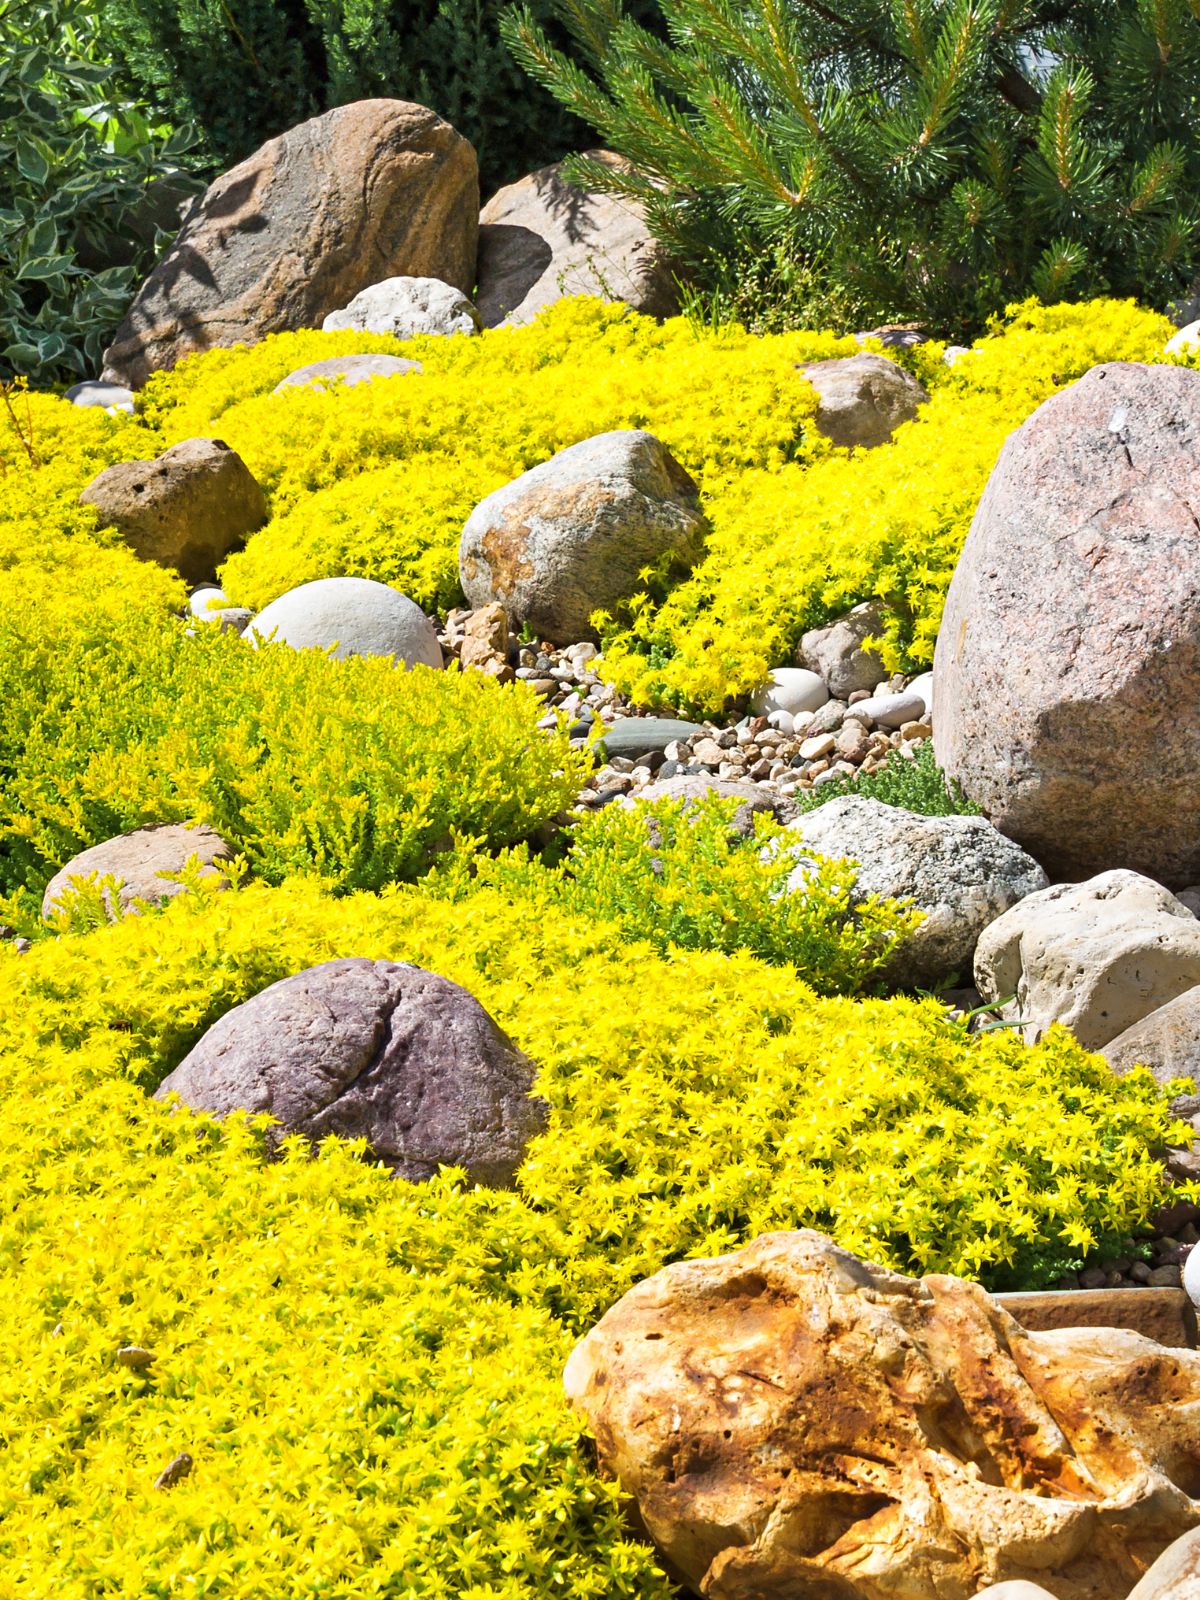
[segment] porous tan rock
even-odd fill
[[[837,358],[801,365],[799,369],[817,392],[819,402],[815,420],[818,430],[836,445],[849,448],[872,448],[887,442],[900,424],[915,417],[920,406],[929,400],[923,387],[895,363],[876,353],[867,352],[851,357]]]
[[[469,613],[463,625],[463,638],[460,650],[460,661],[464,667],[472,667],[495,677],[514,676],[507,660],[509,628],[507,616],[502,606],[493,602]]]
[[[1153,1011],[1125,1030],[1104,1046],[1103,1054],[1115,1072],[1122,1075],[1138,1065],[1144,1065],[1159,1083],[1164,1084],[1179,1078],[1192,1078],[1200,1087],[1200,986],[1189,989]]]
[[[935,758],[999,828],[1030,851],[1055,878],[1077,880],[1110,868],[1129,867],[1179,889],[1200,878],[1200,374],[1184,368],[1117,363],[1099,366],[1046,402],[1007,440],[980,502],[950,587],[935,653]]]
[[[214,579],[218,564],[269,518],[266,495],[237,452],[220,439],[198,438],[182,441],[152,460],[119,462],[101,472],[81,493],[80,502],[95,507],[104,526],[113,526],[140,558],[177,570],[190,585]]]
[[[976,946],[974,967],[976,986],[985,1000],[1001,1002],[999,1013],[1022,1026],[1026,1039],[1032,1044],[1053,1021],[1069,1026],[1085,1049],[1099,1050],[1161,1007],[1200,983],[1200,922],[1161,885],[1130,871],[1112,871],[1079,884],[1058,884],[1023,898],[983,930]]]
[[[316,326],[372,283],[395,276],[435,277],[467,293],[474,280],[478,222],[477,160],[469,143],[431,109],[395,99],[356,101],[309,120],[274,139],[215,181],[192,210],[170,250],[141,287],[105,358],[104,379],[137,389],[153,370],[169,368],[193,351],[259,340],[272,332]]]
[[[1200,1600],[1200,1530],[1193,1530],[1178,1539],[1169,1547],[1129,1594],[1126,1600]]]
[[[679,308],[674,266],[648,228],[642,207],[635,201],[605,193],[584,193],[567,182],[560,162],[538,170],[497,191],[480,214],[477,308],[486,327],[529,323],[542,309],[568,295],[586,295],[627,304],[650,316],[670,316]],[[622,158],[605,150],[587,151],[588,158],[612,166],[622,166]]]
[[[122,914],[137,910],[138,900],[156,907],[161,900],[173,898],[182,892],[182,884],[162,874],[180,874],[194,856],[206,877],[220,890],[228,886],[217,864],[231,860],[234,852],[222,837],[209,827],[162,824],[120,835],[88,848],[67,862],[50,881],[43,895],[42,916],[48,918],[64,908],[72,896],[76,880],[115,878],[119,883],[117,902]],[[113,911],[111,890],[105,889],[102,896],[110,916]]]
[[[976,1285],[943,1275],[914,1280],[857,1260],[816,1232],[767,1234],[734,1255],[673,1264],[630,1290],[577,1347],[565,1368],[566,1393],[591,1422],[602,1464],[619,1478],[671,1573],[708,1600],[966,1600],[988,1584],[1022,1579],[1045,1585],[1058,1600],[1122,1600],[1162,1550],[1200,1522],[1200,1353],[1166,1348],[1121,1329],[1026,1333]]]

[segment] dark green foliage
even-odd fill
[[[837,779],[810,791],[797,791],[793,797],[802,812],[813,810],[835,798],[850,794],[875,800],[928,816],[966,815],[981,814],[978,806],[966,799],[958,785],[949,781],[934,759],[932,742],[926,741],[918,746],[912,759],[894,751],[877,771],[853,778]]]
[[[671,43],[649,34],[614,0],[552,0],[574,40],[569,54],[557,49],[528,9],[508,12],[502,32],[531,73],[639,168],[639,177],[579,167],[593,185],[641,197],[660,236],[719,285],[746,244],[808,265],[868,318],[922,317],[949,334],[973,330],[985,316],[1032,292],[1050,300],[1109,293],[1161,300],[1185,286],[1198,261],[1200,20],[1184,0],[1018,0],[839,0],[832,5],[809,0],[658,0]]]
[[[479,157],[484,198],[501,184],[587,143],[587,130],[518,69],[498,35],[498,0],[242,0],[234,7],[221,0],[109,0],[110,37],[133,80],[145,85],[165,114],[194,123],[201,132],[214,166],[227,167],[303,119],[354,99],[381,96],[411,100],[431,107],[473,143]]]
[[[154,262],[159,220],[175,223],[170,201],[182,199],[190,189],[177,163],[189,140],[150,126],[142,108],[118,95],[102,53],[99,18],[92,0],[0,0],[0,169],[5,175],[0,197],[0,378],[24,375],[43,383],[76,378],[95,370],[110,333],[122,317],[133,281]]]

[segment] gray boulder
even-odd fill
[[[1104,1046],[1102,1052],[1115,1073],[1122,1075],[1139,1065],[1144,1065],[1161,1085],[1178,1078],[1193,1078],[1200,1092],[1200,986],[1190,988],[1127,1028]]]
[[[135,408],[133,391],[122,385],[95,380],[85,380],[69,387],[62,397],[78,407],[99,407],[110,410],[118,410],[132,414]]]
[[[826,857],[850,859],[858,863],[855,897],[877,896],[911,900],[924,915],[924,923],[901,945],[888,968],[891,981],[910,985],[931,983],[955,973],[969,974],[976,943],[986,927],[1027,896],[1046,887],[1047,878],[1037,863],[978,816],[929,817],[863,797],[845,795],[795,819],[788,827],[799,839],[798,857],[807,849]],[[802,890],[809,872],[802,859],[787,886],[792,891]]]
[[[420,363],[409,359],[381,354],[366,353],[326,358],[301,367],[286,376],[275,386],[274,394],[298,387],[327,387],[339,384],[350,387],[379,378],[388,378],[412,373],[419,374],[423,370]]]
[[[474,1184],[511,1187],[528,1143],[546,1124],[546,1108],[532,1093],[535,1070],[466,989],[407,963],[351,958],[326,962],[274,983],[217,1021],[157,1090],[157,1099],[176,1092],[189,1107],[223,1117],[236,1110],[271,1114],[278,1122],[272,1141],[296,1132],[315,1142],[329,1136],[366,1140],[374,1156],[403,1178],[422,1182],[443,1166],[462,1166]]]
[[[900,424],[916,416],[918,408],[929,399],[922,386],[895,363],[876,353],[864,353],[851,357],[837,358],[801,365],[799,369],[820,397],[815,426],[836,445],[848,448],[870,448],[886,443]]]
[[[386,655],[409,667],[419,664],[439,669],[444,665],[435,625],[413,601],[387,585],[354,576],[315,580],[292,589],[269,604],[248,626],[245,636],[259,642],[273,639],[297,649],[316,648],[330,650],[338,660],[353,656]]]
[[[345,307],[329,313],[323,320],[324,331],[349,330],[391,335],[400,340],[424,334],[446,336],[460,333],[473,336],[482,326],[475,308],[465,294],[451,285],[434,278],[396,276],[370,285],[359,292]]]
[[[797,654],[797,661],[816,674],[825,682],[832,697],[846,701],[851,693],[864,690],[872,691],[888,675],[884,664],[876,651],[864,649],[864,640],[883,635],[887,610],[881,601],[875,600],[858,606],[823,627],[810,630],[803,635]]]
[[[106,840],[76,855],[52,877],[43,895],[42,916],[47,919],[68,905],[74,890],[73,880],[111,877],[118,880],[117,903],[122,914],[137,911],[137,900],[155,906],[184,892],[181,885],[162,875],[181,873],[193,857],[201,864],[202,875],[223,890],[228,882],[216,864],[233,859],[231,847],[211,827],[165,824],[144,828]],[[102,895],[110,917],[114,912],[111,893],[106,889]]]
[[[271,332],[313,327],[368,285],[398,274],[434,276],[465,291],[473,284],[478,230],[478,173],[472,146],[446,122],[425,107],[394,99],[371,99],[341,106],[277,136],[214,182],[192,209],[172,247],[139,291],[105,358],[104,379],[138,389],[153,370],[169,368],[194,351],[259,341]]]
[[[485,327],[529,323],[541,310],[565,296],[582,295],[623,302],[650,316],[668,316],[678,310],[678,290],[671,262],[648,228],[642,206],[624,197],[579,191],[565,181],[561,162],[536,171],[498,191],[481,212],[477,302]],[[610,166],[622,166],[622,158],[601,149],[587,152],[589,158]]]
[[[660,442],[648,433],[633,430],[604,433],[570,447],[488,496],[473,511],[464,528],[459,549],[459,576],[470,607],[477,608],[494,601],[504,606],[514,630],[526,623],[552,643],[568,643],[591,637],[590,615],[632,597],[642,587],[641,570],[670,558],[683,568],[700,556],[708,526],[694,481]]]
[[[1108,363],[1048,400],[1008,439],[986,487],[949,589],[935,656],[935,752],[938,762],[1004,833],[1025,845],[1056,878],[1078,880],[1107,869],[1130,868],[1175,888],[1200,879],[1200,539],[1197,535],[1197,485],[1200,481],[1200,374],[1179,367]]]
[[[80,502],[95,507],[104,526],[113,526],[140,558],[174,569],[193,586],[212,579],[220,562],[266,521],[270,512],[264,492],[239,455],[222,440],[199,438],[182,441],[152,460],[119,462],[101,472],[80,494]]]

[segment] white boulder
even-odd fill
[[[393,335],[400,340],[423,334],[444,335],[477,333],[482,325],[473,303],[460,290],[435,278],[413,277],[393,277],[371,285],[357,293],[345,308],[326,314],[322,326],[325,331],[350,330]]]
[[[253,619],[246,633],[254,642],[273,639],[297,649],[316,648],[330,650],[339,659],[357,655],[386,655],[409,667],[419,664],[440,669],[444,663],[434,624],[412,600],[385,584],[355,577],[320,579],[301,585],[277,598]]]
[[[753,699],[753,709],[757,714],[770,716],[782,712],[794,719],[799,713],[813,713],[828,702],[831,694],[824,680],[815,671],[794,667],[780,667],[772,670],[765,685],[760,688]]]

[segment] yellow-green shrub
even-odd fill
[[[635,1280],[672,1258],[729,1249],[765,1228],[814,1223],[859,1252],[903,1268],[1039,1274],[1144,1217],[1160,1196],[1159,1169],[1147,1151],[1171,1132],[1160,1093],[1143,1073],[1119,1081],[1060,1032],[1032,1050],[1007,1033],[971,1038],[932,1002],[820,1000],[786,970],[740,955],[660,954],[620,933],[482,888],[469,906],[433,900],[416,888],[332,900],[310,885],[206,895],[89,935],[42,942],[24,957],[0,950],[0,1262],[0,1336],[11,1357],[0,1366],[0,1562],[7,1591],[34,1600],[202,1594],[213,1600],[545,1600],[667,1600],[651,1556],[624,1530],[558,1388],[561,1363],[574,1337]],[[266,1164],[253,1130],[176,1113],[145,1096],[215,1018],[284,973],[342,954],[414,960],[468,986],[540,1065],[551,1125],[527,1157],[520,1194],[461,1192],[450,1179],[411,1187],[331,1143],[310,1163],[297,1148]],[[193,1473],[168,1493],[153,1490],[155,1475],[182,1450],[194,1457]],[[115,1352],[132,1343],[155,1353],[148,1373],[121,1368]]]

